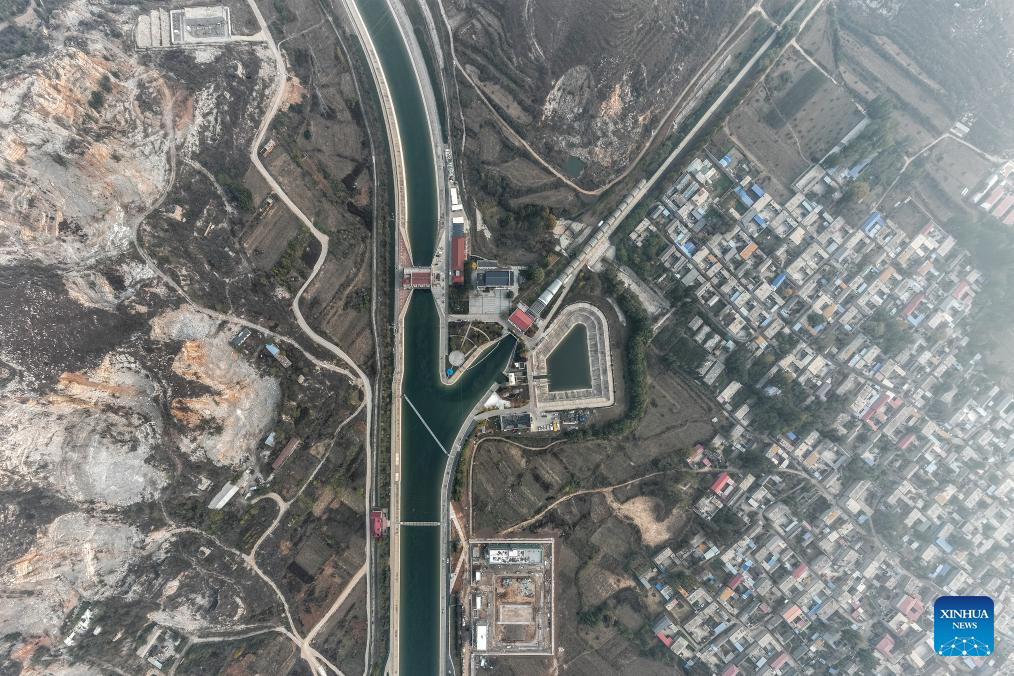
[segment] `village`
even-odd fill
[[[811,166],[794,184],[792,197],[781,204],[754,177],[764,173],[733,146],[720,158],[705,150],[693,158],[610,255],[629,272],[635,291],[656,318],[657,333],[682,364],[713,392],[728,421],[718,436],[687,454],[689,471],[716,470],[714,481],[692,509],[723,537],[701,534],[655,551],[636,574],[644,593],[662,611],[650,622],[657,639],[688,668],[731,676],[741,673],[788,673],[840,649],[855,651],[863,671],[905,672],[924,669],[934,655],[930,606],[937,595],[991,595],[1000,605],[1009,598],[1003,549],[1009,537],[1011,478],[986,473],[991,459],[1002,458],[1014,428],[1014,396],[983,376],[980,356],[969,349],[973,303],[986,281],[954,238],[913,203],[893,205],[903,223],[875,211],[854,223],[824,207],[841,200],[864,167]],[[982,209],[995,211],[1005,193],[1010,167],[1001,167],[970,199]],[[808,484],[805,499],[784,501],[786,480]],[[962,657],[969,670],[991,664],[986,653]]]

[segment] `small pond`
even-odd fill
[[[572,178],[579,178],[583,173],[586,166],[586,162],[578,157],[571,155],[566,160],[564,166],[565,173]]]

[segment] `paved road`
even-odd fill
[[[451,446],[449,457],[446,463],[441,487],[440,506],[440,576],[440,657],[438,674],[443,675],[448,673],[448,662],[453,666],[453,660],[450,660],[448,598],[451,572],[449,566],[450,517],[449,513],[450,501],[450,493],[457,466],[463,447],[464,439],[471,426],[473,418],[481,409],[484,402],[497,387],[495,382],[489,387],[466,417]],[[468,552],[468,546],[466,542],[462,542],[462,552]]]
[[[997,164],[1001,164],[1010,160],[1005,158],[987,153],[976,146],[948,131],[931,141],[916,153],[910,157],[906,157],[905,161],[898,175],[888,188],[876,203],[875,208],[879,208],[881,204],[893,190],[913,162],[938,144],[946,139],[952,140],[965,146],[982,157]]]
[[[691,130],[686,134],[653,174],[646,180],[638,184],[624,199],[620,206],[607,217],[601,229],[594,229],[589,232],[580,252],[576,255],[577,265],[557,296],[561,298],[565,297],[583,267],[594,267],[609,248],[611,236],[623,221],[649,193],[657,182],[668,172],[672,165],[701,130],[710,122],[712,117],[725,103],[728,98],[762,57],[774,43],[779,34],[776,30],[763,43],[730,83],[703,114]],[[547,326],[563,303],[557,301],[542,321],[540,326]],[[807,0],[799,0],[786,19],[787,23]],[[823,2],[818,2],[806,20],[821,6]],[[604,232],[604,237],[596,236]]]
[[[401,241],[408,242],[407,217],[407,185],[400,131],[392,95],[375,45],[355,0],[341,0],[341,4],[351,21],[353,30],[364,52],[381,106],[394,177],[395,249],[402,247]],[[389,629],[390,649],[385,673],[398,674],[400,659],[399,629],[400,625],[400,601],[398,597],[401,581],[400,560],[400,532],[396,524],[400,523],[401,482],[401,407],[394,404],[391,408],[391,471],[390,522],[396,525],[390,529],[391,543],[389,555],[390,577],[390,620]],[[408,307],[406,303],[394,325],[394,362],[392,366],[392,402],[400,402],[402,391],[404,348],[403,320]],[[397,280],[392,291],[392,299],[398,299]],[[368,624],[372,633],[374,624],[370,617]],[[337,30],[328,13],[333,29]],[[369,604],[372,608],[372,597]]]
[[[779,32],[775,31],[765,41],[744,66],[740,70],[736,76],[702,115],[698,121],[646,182],[628,194],[632,198],[626,206],[618,208],[611,216],[612,224],[607,231],[607,236],[597,245],[582,252],[581,256],[585,259],[583,264],[591,265],[598,261],[609,245],[609,237],[618,226],[651,190],[698,134],[725,103],[728,98],[771,47],[779,36]],[[795,14],[808,0],[799,0],[787,17],[783,25],[789,22]],[[805,20],[809,19],[823,3],[819,1]]]

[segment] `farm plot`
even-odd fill
[[[829,79],[796,48],[787,51],[767,75],[730,117],[728,128],[731,136],[743,147],[747,153],[766,168],[785,196],[790,185],[813,163],[819,161],[857,124],[863,119],[863,115],[846,90]]]

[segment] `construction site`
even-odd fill
[[[471,540],[470,547],[468,587],[463,597],[468,604],[466,624],[471,632],[470,646],[472,655],[478,658],[484,655],[549,655],[555,650],[554,607],[554,578],[553,540],[549,539],[531,540]]]

